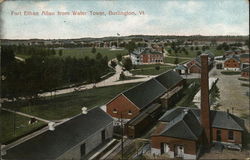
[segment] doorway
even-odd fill
[[[175,154],[174,152],[175,157],[178,157],[183,158],[184,156],[184,147],[181,145],[177,145],[179,146],[175,146]]]

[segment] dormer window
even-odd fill
[[[113,113],[117,113],[117,110],[115,109],[113,109]]]
[[[132,115],[132,111],[130,109],[128,112],[128,115]]]

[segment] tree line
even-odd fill
[[[47,91],[60,87],[71,84],[84,82],[93,83],[98,82],[101,76],[105,74],[109,71],[108,64],[108,60],[107,56],[103,57],[99,52],[95,58],[91,58],[87,57],[80,59],[73,58],[71,57],[67,57],[64,59],[53,56],[48,56],[52,53],[50,49],[44,49],[42,53],[40,48],[33,47],[32,52],[32,56],[28,58],[23,62],[15,59],[15,54],[19,53],[19,51],[16,47],[8,46],[2,46],[1,61],[1,97],[13,98],[20,97],[24,97],[35,96],[39,93]],[[35,54],[40,52],[43,54]]]

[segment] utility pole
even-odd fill
[[[119,47],[118,42],[118,38],[120,35],[121,34],[117,33],[117,50]]]
[[[13,133],[15,137],[16,134],[16,114],[14,112],[13,117]]]
[[[121,128],[122,132],[121,145],[121,159],[123,160],[123,154],[124,146],[123,148],[124,143],[123,145],[123,137],[124,135],[123,131],[124,133],[123,124],[122,117],[123,119],[122,114],[121,112]]]

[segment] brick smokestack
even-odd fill
[[[206,54],[201,54],[201,84],[200,82],[201,86],[201,124],[204,129],[205,135],[205,139],[204,137],[205,143],[205,145],[209,148],[211,144],[211,130],[210,117],[210,113],[209,96],[209,88],[208,71],[209,73],[208,64],[208,55]]]

